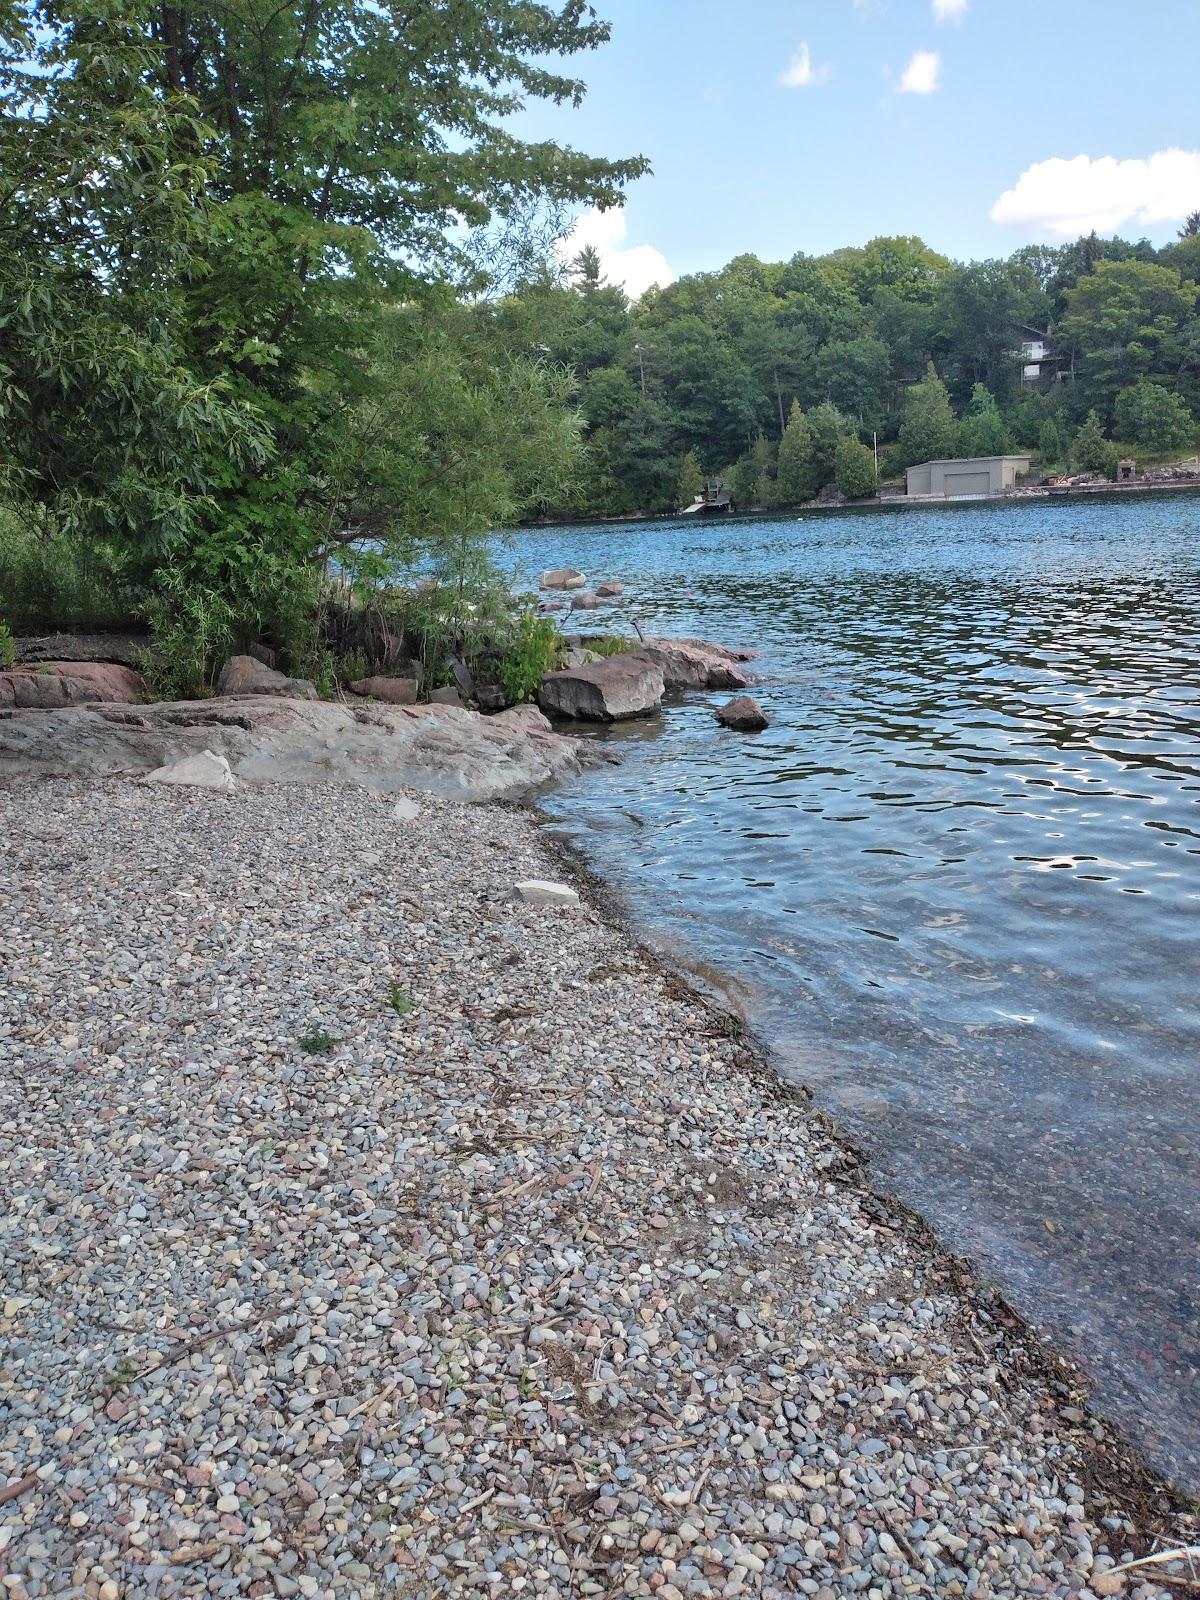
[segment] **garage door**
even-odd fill
[[[989,494],[990,488],[990,475],[987,471],[977,472],[952,473],[946,472],[944,480],[944,494],[948,497]]]

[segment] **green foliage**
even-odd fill
[[[552,619],[538,617],[530,607],[522,611],[510,637],[503,641],[499,670],[499,677],[509,703],[522,702],[533,698],[544,675],[556,667],[563,651],[563,641]]]
[[[1062,440],[1057,426],[1052,418],[1048,418],[1043,424],[1039,434],[1038,449],[1043,464],[1048,466],[1059,462],[1062,454]]]
[[[19,510],[0,506],[0,612],[13,630],[25,634],[70,630],[87,632],[138,625],[139,575],[127,549],[110,539],[87,540],[63,532],[47,532],[42,514],[33,506]]]
[[[1066,294],[1067,313],[1058,326],[1058,338],[1075,352],[1081,381],[1088,402],[1111,420],[1117,391],[1153,373],[1178,365],[1186,324],[1196,316],[1197,283],[1182,279],[1174,268],[1134,259],[1116,260],[1098,260],[1094,271],[1083,277]]]
[[[735,504],[742,509],[755,505],[769,505],[773,503],[777,492],[775,479],[779,448],[759,432],[749,452],[737,461],[730,476],[731,491]]]
[[[640,642],[627,636],[613,635],[603,636],[587,636],[585,642],[586,649],[598,656],[606,658],[637,651]]]
[[[806,417],[810,439],[811,469],[817,492],[834,481],[838,446],[849,427],[847,420],[833,404],[826,401],[810,409]]]
[[[862,498],[876,494],[878,489],[878,479],[872,452],[857,439],[852,437],[845,437],[839,443],[836,454],[836,483],[840,491],[849,498]]]
[[[701,493],[704,487],[704,475],[698,459],[694,451],[687,451],[681,460],[676,485],[675,497],[677,506],[682,509],[692,504]]]
[[[1188,444],[1195,438],[1196,425],[1189,409],[1183,400],[1162,385],[1148,380],[1142,381],[1117,395],[1115,410],[1117,431],[1120,438],[1131,441],[1153,452],[1165,453]]]
[[[4,621],[0,619],[0,668],[11,668],[15,662],[15,648],[13,639],[10,629]]]
[[[907,390],[904,400],[903,417],[899,433],[901,459],[908,465],[931,460],[955,458],[958,452],[958,429],[947,389],[930,361],[924,380]]]
[[[398,983],[393,982],[389,985],[388,996],[388,1005],[397,1015],[402,1017],[409,1014],[414,1008],[414,1002]]]
[[[299,1037],[296,1042],[299,1048],[307,1054],[328,1054],[342,1042],[340,1038],[333,1035],[321,1027]]]
[[[232,653],[236,635],[236,616],[230,604],[218,590],[202,588],[169,571],[164,575],[161,589],[147,598],[144,613],[153,635],[153,646],[143,653],[140,663],[152,696],[175,701],[210,695],[220,664]]]
[[[779,447],[774,499],[781,505],[792,505],[811,499],[821,486],[818,481],[813,454],[812,434],[804,413],[797,400],[792,406],[790,417]]]
[[[1083,470],[1098,472],[1107,470],[1109,463],[1109,448],[1104,436],[1100,418],[1095,410],[1090,410],[1084,423],[1077,432],[1072,447],[1072,458],[1076,465]]]
[[[969,407],[959,426],[959,440],[961,455],[968,457],[978,457],[1000,455],[1008,452],[1011,444],[1007,428],[994,397],[982,383],[975,383]]]

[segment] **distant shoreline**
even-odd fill
[[[710,517],[693,516],[690,520],[702,525],[773,516],[805,518],[818,515],[940,509],[976,509],[980,507],[1020,505],[1032,502],[1068,502],[1088,498],[1122,499],[1133,496],[1187,494],[1200,495],[1200,476],[1186,481],[1170,482],[1081,485],[1069,488],[1039,488],[979,497],[909,497],[902,495],[832,504],[809,502],[775,511],[756,509]],[[585,516],[539,519],[519,525],[522,531],[569,527],[616,526],[675,523],[683,519],[681,513],[638,512],[612,516]]]

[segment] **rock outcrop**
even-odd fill
[[[231,658],[222,670],[217,683],[217,695],[221,697],[256,696],[273,696],[294,699],[318,700],[318,695],[314,685],[307,680],[290,678],[250,655],[239,655]]]
[[[0,671],[0,707],[45,710],[102,702],[131,704],[143,699],[147,686],[139,673],[124,665],[87,661],[57,660]]]
[[[588,721],[609,722],[639,716],[655,710],[660,705],[664,691],[663,674],[655,663],[639,655],[617,655],[580,666],[575,666],[547,674],[541,681],[538,694],[539,704],[547,714]]]
[[[769,726],[769,720],[762,708],[752,696],[743,695],[735,698],[716,710],[717,721],[731,730],[742,732],[761,732]]]
[[[13,639],[17,664],[79,662],[113,663],[130,667],[139,667],[142,655],[151,645],[150,634],[105,633],[101,634],[58,634],[47,636],[26,636]]]
[[[420,790],[467,802],[519,798],[578,771],[583,760],[597,758],[584,744],[530,724],[443,706],[393,707],[363,703],[360,707],[266,695],[199,702],[164,703],[142,706],[78,706],[40,712],[0,711],[0,777],[32,773],[88,777],[141,774],[205,752],[225,757],[237,782],[251,784],[279,782],[356,784],[375,791]]]

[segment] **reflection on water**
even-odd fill
[[[644,628],[758,646],[771,729],[756,739],[714,731],[711,696],[692,696],[647,730],[614,730],[625,764],[591,773],[546,803],[656,926],[756,990],[755,1022],[800,1078],[874,1150],[881,1175],[988,1268],[1095,1373],[1100,1395],[1159,1463],[1200,1487],[1200,1328],[1197,1324],[1200,1011],[1196,927],[1200,887],[1200,500],[1185,499],[555,531],[522,535],[512,557],[524,572],[567,563],[626,584],[627,610]]]

